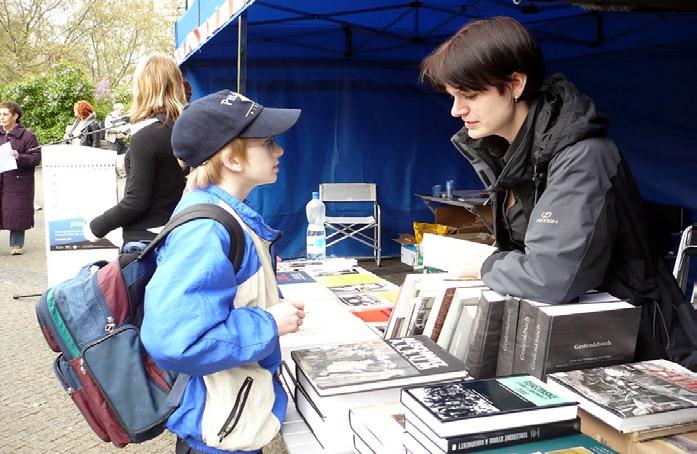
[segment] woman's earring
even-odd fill
[[[519,98],[520,97],[516,96],[514,98],[514,102],[517,103]]]

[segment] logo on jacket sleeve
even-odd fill
[[[539,217],[536,221],[537,223],[556,224],[558,223],[558,219],[554,218],[553,219],[553,215],[551,211],[546,211],[541,213]]]

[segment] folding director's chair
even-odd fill
[[[325,217],[325,228],[327,232],[326,244],[327,248],[344,240],[349,239],[355,240],[370,247],[373,251],[374,258],[377,266],[380,266],[381,256],[381,245],[380,234],[381,230],[380,207],[377,201],[377,185],[370,183],[327,183],[319,185],[320,199],[325,203],[372,202],[372,215],[339,217]]]

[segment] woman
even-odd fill
[[[608,121],[597,112],[592,100],[581,93],[559,73],[543,82],[544,64],[537,43],[523,26],[511,18],[498,17],[469,23],[422,61],[422,79],[453,97],[451,115],[462,119],[464,126],[452,139],[455,146],[472,165],[491,193],[498,251],[483,260],[466,262],[462,275],[481,279],[494,291],[549,303],[568,303],[591,288],[600,289],[644,307],[636,355],[638,359],[664,357],[672,328],[673,306],[681,306],[680,297],[675,294],[676,283],[652,254],[641,210],[641,200],[630,172],[617,147],[607,134]],[[681,353],[670,351],[673,360],[683,359],[695,349],[691,344]],[[689,316],[681,323],[690,323]]]
[[[95,241],[118,227],[123,228],[123,243],[148,241],[154,238],[158,229],[167,222],[181,197],[185,182],[184,174],[173,154],[170,140],[173,124],[182,111],[185,101],[181,72],[172,58],[161,54],[155,54],[144,60],[136,70],[134,78],[131,118],[131,145],[125,156],[126,178],[124,195],[120,202],[87,224],[83,232],[88,240]]]
[[[11,255],[22,255],[24,251],[25,231],[34,226],[34,170],[41,160],[41,153],[37,138],[32,132],[21,124],[20,120],[22,113],[20,106],[16,102],[7,101],[0,103],[0,146],[9,142],[11,148],[10,152],[16,161],[17,169],[0,173],[0,230],[10,230],[9,242]]]
[[[66,131],[64,137],[68,142],[74,145],[79,145],[99,148],[99,142],[101,134],[95,131],[100,129],[99,123],[96,120],[96,115],[93,106],[87,101],[81,100],[74,103],[74,111],[75,121],[66,127]]]

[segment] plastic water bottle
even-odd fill
[[[306,213],[308,221],[307,233],[306,237],[307,241],[307,247],[306,251],[308,260],[317,261],[323,261],[326,256],[326,233],[324,225],[325,217],[325,205],[319,198],[319,192],[312,192],[312,199],[306,204]]]

